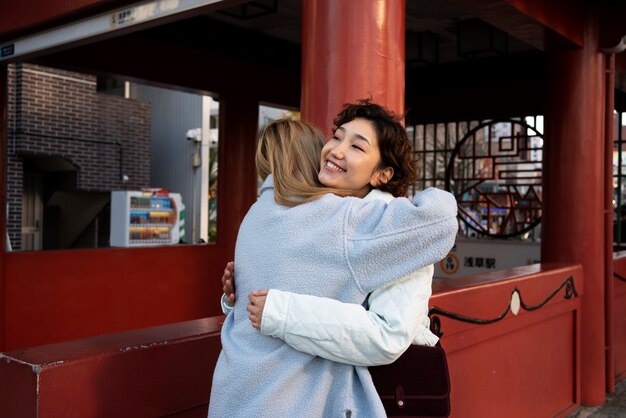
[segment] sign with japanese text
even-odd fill
[[[540,262],[540,243],[514,240],[506,240],[484,239],[478,240],[458,239],[454,247],[446,257],[435,265],[434,278],[440,278],[461,277],[469,275],[534,264]]]

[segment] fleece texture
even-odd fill
[[[342,364],[297,351],[281,340],[263,335],[251,326],[246,309],[247,294],[257,289],[274,289],[336,299],[341,302],[362,303],[370,292],[414,271],[442,259],[452,247],[457,230],[456,201],[450,193],[435,189],[428,189],[417,194],[412,201],[404,198],[394,199],[389,203],[325,195],[316,201],[293,207],[280,206],[274,201],[273,181],[270,175],[263,184],[259,199],[251,208],[240,227],[235,253],[236,298],[240,301],[226,319],[221,333],[222,349],[214,374],[209,409],[209,417],[384,417],[385,413],[368,371],[365,367]]]
[[[392,363],[407,350],[410,344],[433,346],[438,342],[438,337],[429,330],[428,305],[432,292],[433,265],[429,265],[372,292],[367,299],[367,306],[355,303],[344,303],[333,299],[282,291],[274,289],[270,290],[264,306],[260,333],[283,340],[296,350],[337,362],[362,366],[374,366]],[[390,202],[393,198],[392,194],[374,189],[363,199]]]

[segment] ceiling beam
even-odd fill
[[[573,45],[582,46],[582,32],[583,10],[581,2],[569,0],[449,0],[450,3],[530,45],[541,50],[545,50],[545,33],[547,29],[559,35],[563,43]]]
[[[408,112],[407,119],[410,123],[455,120],[471,120],[539,114],[543,114],[544,76],[544,54],[538,51],[529,52],[423,67],[407,71],[406,107]]]
[[[607,49],[616,47],[625,36],[626,38],[626,26],[625,22],[626,12],[626,4],[623,2],[610,2],[600,7],[600,48]]]
[[[34,62],[42,65],[163,86],[168,86],[185,90],[215,93],[245,93],[262,101],[294,107],[299,105],[300,85],[300,69],[294,70],[278,66],[270,66],[265,63],[212,51],[208,45],[204,48],[149,37],[144,34],[133,34],[61,52],[38,59]]]

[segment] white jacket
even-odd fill
[[[359,366],[370,366],[393,363],[411,344],[428,345],[435,345],[439,339],[429,330],[429,320],[427,314],[430,285],[434,267],[429,266],[413,273],[383,288],[375,290],[369,297],[369,310],[358,304],[342,303],[331,299],[274,290],[269,291],[262,317],[261,333],[281,339],[297,350],[333,361]]]
[[[270,289],[262,316],[261,333],[284,341],[296,350],[337,362],[360,366],[372,366],[392,363],[412,344],[434,346],[439,339],[429,330],[428,302],[432,292],[432,280],[434,269],[431,265],[414,272],[386,286],[373,291],[368,298],[369,309],[359,304],[343,303],[332,299]],[[373,189],[364,199],[376,199],[388,201],[393,198],[390,194]],[[222,309],[226,314],[232,309],[222,297]]]

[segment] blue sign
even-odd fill
[[[6,45],[1,47],[0,50],[0,57],[5,57],[13,55],[15,51],[14,50],[14,44],[9,44],[11,45]]]

